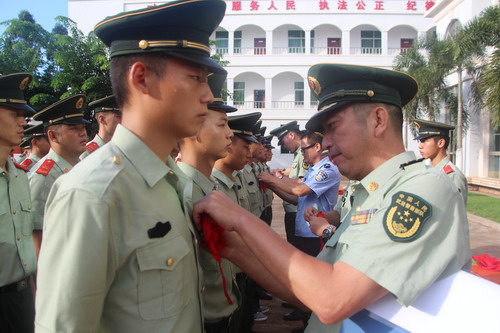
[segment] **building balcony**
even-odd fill
[[[311,101],[308,106],[304,101],[271,101],[271,107],[266,107],[265,101],[234,101],[232,105],[240,110],[260,109],[279,110],[284,110],[311,109],[317,107],[318,101]]]

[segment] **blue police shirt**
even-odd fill
[[[319,237],[312,233],[309,227],[309,223],[305,220],[303,215],[306,208],[310,206],[320,207],[321,211],[331,211],[337,200],[340,181],[340,174],[337,167],[326,157],[315,165],[310,167],[307,173],[305,174],[304,179],[301,183],[305,184],[313,191],[311,194],[304,196],[298,198],[298,207],[295,230],[295,235],[301,237]]]

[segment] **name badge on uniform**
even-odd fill
[[[377,209],[359,210],[359,206],[351,217],[351,225],[363,224],[367,224],[371,219],[373,216],[377,211]]]

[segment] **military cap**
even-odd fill
[[[415,121],[415,125],[418,129],[418,135],[414,140],[420,140],[436,136],[449,137],[449,132],[455,129],[454,126],[438,122],[417,119]]]
[[[96,113],[103,112],[113,112],[118,114],[122,113],[118,106],[117,102],[114,95],[111,95],[94,101],[88,104],[88,107],[93,110],[94,116]]]
[[[25,129],[24,134],[23,140],[20,146],[24,148],[30,146],[31,140],[36,137],[40,137],[45,136],[45,133],[44,128],[42,123],[40,124],[34,125],[29,127]]]
[[[210,58],[209,37],[218,26],[225,14],[226,4],[221,0],[183,0],[181,1],[172,1],[165,4],[143,9],[121,13],[103,20],[96,25],[94,29],[95,34],[110,48],[111,57],[135,54],[147,54],[153,52],[162,52],[172,56],[193,62],[197,64],[207,66],[210,72],[224,73],[225,71],[219,64]]]
[[[83,106],[85,102],[85,95],[78,94],[59,101],[40,111],[33,116],[33,120],[42,121],[44,126],[47,127],[52,125],[63,124],[73,125],[78,124],[87,124],[90,122],[83,118]]]
[[[267,129],[267,127],[265,126],[261,127],[260,128],[256,133],[256,136],[259,138],[263,139],[265,135],[265,133]]]
[[[260,112],[256,112],[252,113],[238,116],[234,116],[228,117],[228,124],[230,128],[236,136],[240,137],[252,143],[259,143],[256,138],[253,134],[253,129],[256,123],[262,115]]]
[[[213,94],[214,98],[213,102],[208,104],[208,109],[216,111],[227,112],[225,113],[237,111],[237,109],[231,106],[225,104],[222,98],[222,91],[224,83],[226,79],[227,75],[226,73],[222,74],[214,74],[209,75],[208,79],[208,83]]]
[[[394,105],[401,108],[413,99],[418,89],[417,82],[410,76],[404,73],[380,68],[356,65],[334,64],[318,64],[311,67],[308,72],[308,80],[310,88],[319,100],[318,111],[306,124],[306,129],[316,131],[322,131],[322,123],[324,116],[348,104],[356,102],[379,102]]]
[[[3,106],[21,110],[25,112],[25,116],[30,116],[37,112],[27,105],[23,92],[32,80],[32,75],[28,73],[14,73],[0,76],[0,106]]]
[[[258,120],[255,124],[252,130],[254,136],[258,137],[259,135],[262,123],[262,120]]]
[[[271,131],[270,134],[275,135],[278,139],[278,145],[282,145],[282,139],[290,132],[295,132],[299,133],[300,132],[300,128],[297,122],[298,121],[293,121],[278,127],[278,128]]]

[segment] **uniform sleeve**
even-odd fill
[[[46,185],[46,181],[45,176],[39,174],[33,173],[29,179],[30,189],[33,207],[33,216],[34,230],[42,230],[43,228],[44,214],[45,204],[50,191],[50,187]]]
[[[315,194],[319,197],[324,193],[334,187],[336,187],[338,193],[338,189],[340,182],[340,175],[336,168],[331,167],[327,168],[323,167],[316,171],[306,178],[303,183],[313,190]]]
[[[46,213],[44,235],[39,262],[38,277],[38,286],[36,302],[37,313],[35,322],[38,332],[98,332],[103,309],[104,298],[114,276],[115,259],[111,233],[107,219],[112,214],[108,205],[89,193],[81,190],[74,190],[58,192],[56,183],[48,201]]]
[[[462,201],[458,194],[452,195],[447,195],[448,187],[441,179],[427,179],[414,181],[387,194],[373,217],[365,224],[353,224],[341,235],[339,242],[345,250],[339,259],[367,276],[396,296],[399,302],[407,306],[423,291],[438,279],[453,274],[462,268],[470,258],[470,250],[468,242],[468,229],[465,209]],[[404,241],[392,239],[384,226],[400,216],[406,216],[406,210],[394,210],[394,197],[403,192],[409,193],[406,197],[417,195],[428,203],[432,210],[431,214],[426,221],[422,223],[421,231],[415,238]],[[431,191],[429,187],[421,184],[433,184]],[[377,207],[361,207],[362,210]],[[408,218],[416,216],[409,213]],[[395,214],[385,214],[391,211]]]

